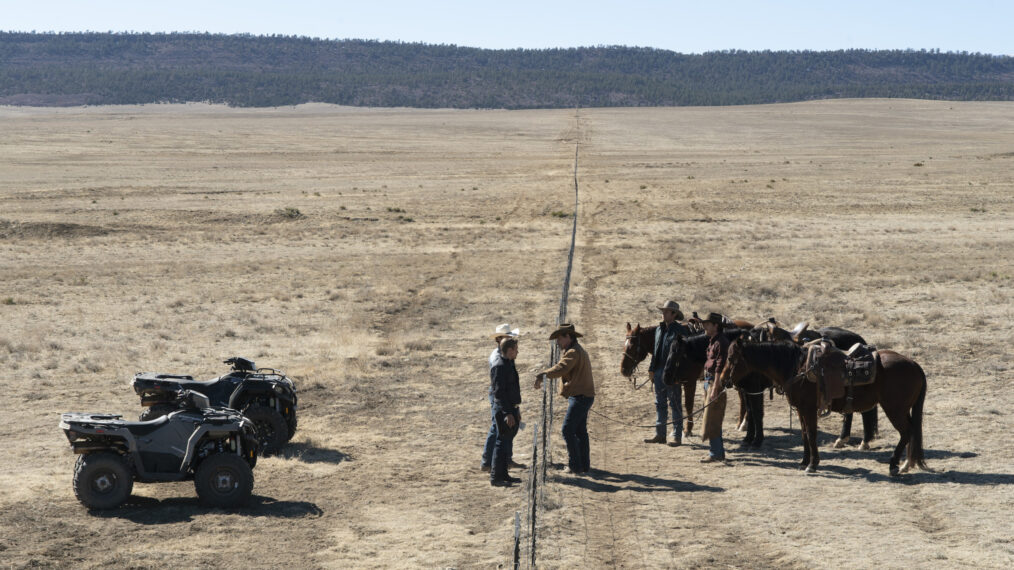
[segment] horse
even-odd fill
[[[653,352],[657,326],[642,327],[638,323],[633,329],[628,321],[626,325],[626,340],[624,346],[624,351],[620,369],[621,375],[628,379],[632,377],[638,365],[649,355]],[[692,409],[695,392],[695,385],[684,385],[684,401],[686,406],[684,415],[687,419],[686,427],[684,432],[687,437],[691,434],[693,426],[693,419],[688,412]]]
[[[777,326],[773,318],[767,321],[751,329],[749,337],[751,341],[789,341],[801,345],[820,338],[825,338],[831,341],[839,350],[847,350],[856,344],[867,344],[864,338],[857,333],[838,327],[825,327],[815,330],[809,329],[807,321],[798,324],[790,331]],[[877,436],[878,428],[878,415],[875,407],[862,413],[863,429],[863,438],[858,449],[865,450],[870,449],[870,441]],[[841,448],[846,446],[851,438],[851,433],[853,413],[844,413],[840,435],[832,447]]]
[[[706,352],[710,340],[704,333],[687,337],[678,336],[672,343],[666,365],[663,371],[663,379],[666,384],[683,384],[687,395],[687,416],[692,419],[692,404],[697,380],[701,376],[706,360]],[[746,421],[746,434],[742,445],[757,448],[761,446],[763,441],[763,391],[771,386],[770,382],[760,374],[745,375],[737,384],[741,407],[740,422]],[[745,334],[745,329],[729,328],[720,332],[732,340]]]
[[[894,351],[882,350],[879,355],[875,380],[871,385],[854,387],[854,408],[865,411],[879,404],[901,437],[891,457],[889,471],[891,476],[896,476],[914,466],[929,470],[924,461],[922,434],[922,417],[927,385],[925,373],[916,362]],[[815,472],[819,464],[819,455],[816,442],[818,397],[816,383],[806,380],[806,371],[799,373],[806,354],[805,349],[793,343],[775,342],[749,343],[737,338],[730,346],[728,359],[719,379],[726,384],[753,372],[761,373],[783,390],[792,405],[796,407],[802,427],[804,451],[800,467],[811,473]],[[842,353],[829,350],[814,366],[814,372],[821,374],[833,373],[841,362],[836,362]],[[845,398],[836,398],[830,402],[830,409],[841,412],[845,406]],[[907,445],[908,451],[906,462],[899,470],[898,463]]]

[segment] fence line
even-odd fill
[[[556,379],[547,379],[543,382],[542,393],[541,418],[534,431],[533,438],[532,464],[530,468],[527,489],[526,524],[529,534],[527,559],[530,568],[536,568],[538,532],[537,522],[539,507],[544,504],[544,493],[548,467],[552,461],[550,434],[553,426],[554,397],[557,384]],[[579,142],[575,142],[574,164],[573,169],[574,207],[571,238],[566,269],[564,275],[559,311],[556,321],[557,326],[567,321],[569,291],[576,241],[579,198],[578,173]],[[520,568],[522,555],[520,549],[520,538],[515,531],[514,568]],[[554,343],[550,351],[550,365],[556,364],[560,357],[560,350]],[[579,115],[575,114],[575,121],[579,121]],[[538,435],[541,427],[541,439]]]

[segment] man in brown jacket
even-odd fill
[[[582,475],[590,470],[590,448],[587,427],[587,417],[594,400],[594,385],[589,356],[577,340],[582,335],[576,331],[574,325],[564,323],[548,337],[556,342],[563,353],[559,361],[552,367],[536,374],[535,388],[540,390],[543,376],[562,379],[560,394],[568,399],[568,407],[562,428],[562,434],[566,442],[569,459],[565,472]]]

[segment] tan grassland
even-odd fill
[[[570,233],[575,145],[579,145],[580,207],[570,310],[593,360],[598,392],[590,423],[594,477],[574,478],[552,470],[540,520],[537,559],[542,567],[1011,568],[1014,564],[1014,436],[1012,381],[1014,329],[1014,104],[863,100],[745,107],[523,111],[369,110],[313,105],[262,111],[198,105],[56,109],[0,108],[0,369],[4,370],[0,406],[0,568],[184,568],[496,567],[510,563],[514,512],[526,504],[522,488],[495,489],[477,468],[488,421],[487,335],[502,321],[520,327],[526,427],[516,441],[516,455],[528,463],[537,399],[528,371],[549,359],[547,336],[556,318]],[[870,451],[831,449],[841,416],[821,419],[821,470],[810,477],[795,469],[803,448],[783,397],[766,402],[766,449],[740,454],[732,413],[725,420],[729,465],[700,465],[705,448],[697,438],[679,448],[643,445],[654,417],[651,389],[636,390],[618,374],[625,322],[655,323],[655,305],[671,297],[690,310],[846,327],[919,361],[929,376],[924,425],[928,471],[890,479],[886,463],[898,437],[881,411],[881,434]],[[61,411],[139,413],[139,402],[127,384],[136,371],[179,372],[209,378],[225,371],[221,359],[240,354],[293,375],[300,393],[300,429],[284,454],[258,463],[252,505],[233,512],[200,506],[191,483],[136,485],[131,503],[110,513],[89,513],[75,499],[70,485],[74,457],[57,425]],[[559,400],[552,439],[555,462],[564,460]]]

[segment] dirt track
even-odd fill
[[[488,417],[485,363],[492,326],[507,321],[525,330],[518,365],[524,371],[546,360],[569,238],[574,144],[580,143],[581,200],[570,315],[585,335],[599,390],[591,421],[593,478],[551,475],[539,535],[539,565],[604,567],[1011,567],[1014,468],[1009,385],[1011,376],[1014,177],[1014,105],[900,101],[839,101],[736,108],[493,112],[351,110],[320,106],[250,112],[202,106],[47,110],[0,109],[5,131],[0,153],[0,362],[9,371],[0,432],[9,447],[0,468],[0,566],[114,567],[492,567],[509,562],[513,513],[525,507],[521,489],[492,489],[476,468]],[[725,422],[730,465],[701,467],[699,439],[679,448],[639,444],[654,416],[650,389],[634,390],[618,373],[624,323],[656,321],[652,306],[671,296],[691,310],[843,326],[918,360],[929,376],[925,423],[926,461],[938,472],[888,478],[886,461],[898,436],[882,413],[873,451],[830,449],[840,417],[822,420],[821,472],[807,477],[795,469],[802,447],[783,398],[767,402],[765,450],[738,454],[732,419]],[[285,455],[258,463],[253,505],[235,513],[200,507],[190,483],[135,486],[133,502],[113,513],[87,513],[69,488],[73,457],[56,425],[63,410],[138,413],[127,380],[140,369],[183,372],[211,378],[234,353],[286,370],[298,380],[301,428]],[[535,391],[526,388],[525,422],[535,423]],[[517,437],[517,454],[530,454],[530,427]],[[558,414],[552,441],[558,463],[563,450]]]

